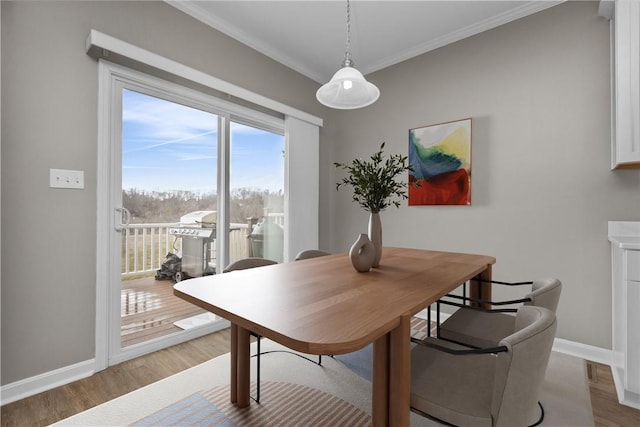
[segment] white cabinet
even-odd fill
[[[615,2],[601,1],[600,8],[600,14],[610,19],[612,45],[611,49],[612,71],[612,132],[611,136],[612,150],[612,169],[625,168],[640,168],[640,0],[616,0]]]
[[[631,251],[627,252],[627,280],[635,282],[640,282],[640,250],[636,251]]]
[[[609,222],[609,239],[611,243],[612,257],[612,348],[613,352],[612,371],[619,401],[623,404],[640,409],[640,222]]]

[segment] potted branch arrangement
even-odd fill
[[[379,150],[371,156],[369,160],[356,159],[346,164],[335,162],[334,166],[345,171],[348,175],[336,184],[336,190],[343,186],[351,186],[353,190],[352,200],[360,205],[365,211],[369,212],[368,237],[375,249],[373,258],[370,267],[379,267],[382,251],[382,227],[379,213],[390,206],[400,207],[401,201],[407,199],[407,183],[396,180],[399,175],[412,170],[407,161],[407,157],[399,154],[392,154],[385,159],[383,153],[385,144],[383,141]],[[355,264],[356,270],[361,271]]]

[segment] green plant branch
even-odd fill
[[[383,160],[383,152],[385,144],[383,141],[379,150],[371,156],[370,161],[365,161],[361,159],[355,159],[349,163],[334,163],[335,167],[345,170],[348,175],[336,184],[336,190],[343,186],[351,186],[353,190],[352,200],[357,203],[368,212],[377,213],[392,205],[399,209],[402,200],[406,200],[407,183],[397,181],[397,176],[404,172],[411,172],[412,168],[408,165],[407,157],[399,154],[393,154]]]

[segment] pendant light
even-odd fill
[[[347,36],[345,56],[341,69],[336,72],[330,81],[319,88],[316,94],[317,100],[322,104],[331,108],[340,109],[355,109],[365,107],[372,104],[379,98],[380,92],[378,88],[373,84],[367,81],[359,71],[354,68],[354,64],[351,59],[350,48],[350,7],[349,0],[347,0]]]

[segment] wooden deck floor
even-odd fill
[[[169,280],[156,281],[153,276],[122,281],[121,298],[121,346],[125,347],[169,334],[182,331],[172,323],[204,312],[205,311],[173,295],[173,282]]]

